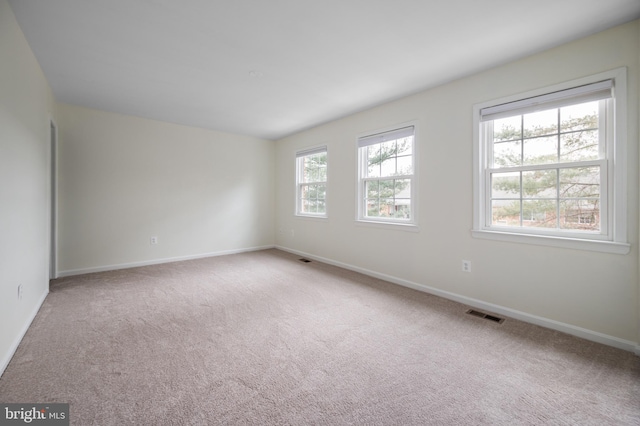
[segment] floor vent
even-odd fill
[[[304,258],[302,258],[298,260],[304,263],[309,263],[312,261]]]
[[[504,318],[502,318],[488,314],[475,310],[471,309],[465,313],[475,316],[489,320],[498,323],[502,323],[504,322]]]

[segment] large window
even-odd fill
[[[626,242],[626,236],[620,232],[625,226],[623,217],[624,179],[622,157],[617,158],[623,149],[621,134],[627,130],[621,127],[616,133],[616,115],[621,113],[616,107],[617,90],[623,85],[621,77],[609,77],[594,81],[519,99],[485,105],[476,108],[478,131],[476,159],[479,163],[476,178],[476,231],[583,241]]]
[[[414,150],[414,125],[358,138],[359,164],[359,185],[358,192],[359,202],[358,215],[359,220],[366,221],[411,224],[415,222],[415,188],[414,173],[415,167]]]
[[[296,199],[296,212],[298,215],[322,217],[326,217],[327,212],[326,207],[327,171],[327,147],[320,147],[314,149],[302,151],[296,154],[296,188],[297,192]]]

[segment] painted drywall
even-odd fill
[[[59,103],[56,108],[59,128],[59,271],[63,275],[239,251],[274,245],[274,142],[117,114]],[[158,245],[149,244],[152,236],[158,237]]]
[[[640,22],[636,21],[595,35],[351,116],[278,141],[276,159],[277,243],[279,247],[392,278],[396,281],[426,287],[546,320],[620,340],[632,348],[639,341],[638,308],[638,129],[636,120],[630,118],[627,133],[628,209],[628,237],[632,247],[630,255],[620,255],[474,239],[471,234],[473,212],[472,139],[472,108],[474,104],[536,89],[621,67],[628,67],[628,117],[638,117],[639,40]],[[356,224],[356,140],[358,135],[408,121],[417,123],[418,233]],[[328,145],[328,220],[303,219],[295,216],[295,151],[318,145]],[[462,259],[472,261],[472,273],[461,272]]]
[[[48,292],[49,274],[49,149],[49,132],[53,101],[52,93],[36,60],[16,21],[11,9],[5,0],[0,0],[0,375],[6,366]],[[22,299],[18,300],[18,284],[23,286]]]

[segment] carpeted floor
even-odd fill
[[[55,281],[43,306],[0,381],[0,402],[69,402],[73,425],[270,425],[462,425],[535,425],[640,425],[640,358],[627,352],[507,318],[502,325],[466,314],[467,306],[317,262],[302,263],[293,255],[277,249],[66,278]]]

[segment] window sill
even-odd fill
[[[614,242],[610,241],[593,240],[552,236],[548,236],[521,234],[488,230],[472,230],[472,236],[476,238],[500,241],[547,246],[608,253],[619,254],[629,254],[631,245],[627,243]]]
[[[295,214],[295,217],[298,218],[306,220],[315,220],[324,221],[328,220],[328,216],[326,215],[311,215],[299,214]]]
[[[419,232],[419,228],[416,224],[410,223],[389,222],[385,221],[380,221],[364,220],[358,219],[356,221],[356,225],[366,227],[378,228],[383,229],[391,229],[404,231],[411,232]]]

